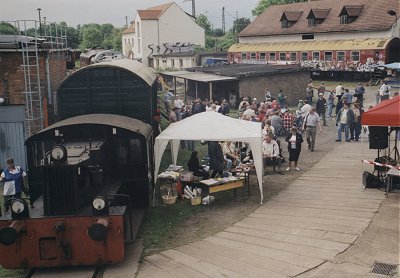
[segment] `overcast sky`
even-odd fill
[[[47,21],[56,22],[64,21],[71,26],[88,23],[111,23],[117,27],[122,27],[125,23],[125,16],[128,16],[128,21],[132,21],[138,9],[145,9],[152,6],[172,2],[169,0],[0,0],[0,21],[11,21],[23,19],[38,19],[38,13],[37,8],[41,8],[41,16],[47,18]],[[196,0],[196,15],[201,14],[205,14],[210,20],[215,28],[221,28],[222,24],[222,6],[226,8],[226,25],[227,29],[231,27],[237,11],[239,17],[245,17],[253,19],[251,12],[255,7],[259,0]],[[191,14],[191,1],[178,0],[174,1],[187,12]]]

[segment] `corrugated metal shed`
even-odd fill
[[[236,44],[230,47],[229,52],[266,52],[309,51],[318,51],[355,50],[378,49],[385,49],[386,45],[390,40],[389,38],[382,39],[377,37],[376,39],[348,40],[336,40],[314,41],[304,41],[282,42],[256,43],[242,43]]]
[[[3,169],[6,167],[6,159],[10,157],[14,158],[15,163],[26,169],[26,156],[24,144],[25,138],[24,130],[25,114],[25,109],[23,105],[11,105],[7,106],[0,106],[0,115],[2,115],[0,118],[0,168]]]
[[[224,76],[213,74],[200,72],[180,71],[174,71],[170,72],[164,72],[163,75],[176,77],[178,78],[182,78],[195,81],[204,82],[228,81],[237,80],[237,78],[236,77]]]

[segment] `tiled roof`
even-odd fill
[[[137,11],[139,15],[142,20],[155,20],[159,19],[162,14],[172,5],[175,4],[172,2],[170,3],[168,3],[152,7],[149,8],[145,10],[139,10]]]
[[[126,28],[122,31],[122,34],[126,34],[135,33],[135,28],[134,24],[132,24]]]
[[[307,16],[307,20],[313,13],[314,18],[317,19],[324,19],[326,18],[330,11],[330,9],[311,9],[309,15]]]
[[[285,11],[282,15],[281,19],[282,21],[282,17],[286,17],[287,20],[291,22],[295,22],[299,19],[303,12],[301,11]]]
[[[311,33],[343,32],[356,31],[378,31],[387,30],[392,27],[395,21],[395,17],[387,14],[386,10],[393,10],[400,14],[399,0],[320,0],[318,1],[305,2],[282,5],[274,5],[267,8],[265,12],[259,16],[238,35],[241,37],[266,36]],[[323,23],[313,26],[308,26],[308,22],[307,18],[311,10],[315,11],[322,10],[329,10]],[[286,14],[289,12],[303,12],[297,22],[288,28],[282,28],[280,21],[284,13]],[[340,24],[340,20],[339,16],[344,8],[350,16],[359,15],[357,19],[353,22],[348,24]]]
[[[160,10],[138,10],[139,18],[140,16],[141,20],[157,20],[161,14],[163,12]]]

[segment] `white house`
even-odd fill
[[[122,31],[122,52],[126,58],[133,59],[134,39],[135,30],[135,26],[132,21],[131,24],[131,25],[126,28]]]
[[[182,53],[188,53],[193,52],[195,46],[199,46],[203,47],[205,44],[205,33],[204,29],[197,25],[194,18],[188,14],[174,2],[165,4],[149,8],[145,10],[138,10],[134,20],[130,26],[124,30],[122,36],[123,52],[127,57],[141,61],[147,66],[156,67],[155,60],[153,56],[158,55],[164,55]],[[177,59],[177,69],[181,63]],[[131,52],[128,56],[129,50]]]

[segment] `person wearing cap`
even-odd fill
[[[341,136],[342,130],[344,130],[345,134],[345,138],[346,142],[350,142],[349,129],[350,125],[354,123],[354,114],[353,110],[349,108],[349,104],[348,103],[344,101],[343,104],[343,108],[341,108],[336,118],[336,124],[338,127],[338,136],[336,140],[336,142],[341,142],[342,134]]]
[[[14,164],[14,159],[9,157],[6,161],[7,167],[3,171],[0,176],[0,182],[4,183],[3,196],[4,194],[4,207],[5,211],[8,211],[11,199],[16,198],[21,198],[22,191],[24,182],[24,179],[27,175],[25,171],[21,167]]]
[[[316,111],[321,119],[322,116],[323,126],[327,126],[326,121],[326,106],[327,106],[325,98],[323,97],[323,93],[319,93],[317,102],[316,103]]]
[[[308,149],[310,149],[312,153],[313,152],[314,152],[316,137],[316,131],[318,126],[321,133],[322,131],[319,115],[315,112],[315,108],[311,107],[310,111],[305,117],[303,124],[303,130],[305,130],[306,134],[306,140],[308,144]]]

